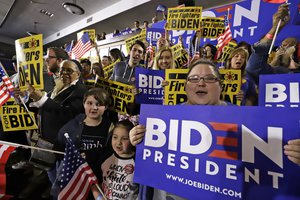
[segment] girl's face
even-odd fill
[[[103,105],[99,105],[101,104],[93,97],[95,96],[88,96],[85,102],[84,103],[85,115],[86,113],[87,118],[95,120],[101,120],[101,118],[103,114],[106,109],[107,108]]]
[[[245,53],[239,52],[237,53],[232,57],[231,62],[231,69],[241,69],[245,64],[246,60],[246,56],[243,54]]]
[[[170,51],[163,51],[160,56],[158,60],[158,63],[157,63],[159,67],[159,69],[165,70],[166,69],[170,69],[172,65],[172,55]]]
[[[114,151],[121,157],[129,157],[133,156],[134,152],[132,149],[132,146],[129,139],[129,132],[123,127],[116,127],[113,132],[112,139],[112,146]]]

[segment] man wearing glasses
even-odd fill
[[[47,63],[48,72],[53,76],[54,80],[58,79],[60,77],[58,76],[60,63],[65,60],[69,60],[69,56],[65,50],[61,48],[55,47],[51,47],[47,49],[46,63]]]

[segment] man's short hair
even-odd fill
[[[79,62],[82,64],[86,64],[90,66],[91,66],[91,64],[90,60],[86,59],[84,59]]]
[[[57,47],[49,47],[48,50],[52,50],[54,52],[57,59],[68,60],[70,59],[68,54],[63,48]]]
[[[130,51],[131,51],[132,47],[137,44],[138,45],[140,45],[143,49],[143,54],[147,53],[146,52],[146,48],[145,44],[141,41],[140,40],[136,40],[130,47]]]

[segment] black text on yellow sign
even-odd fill
[[[37,129],[37,127],[35,121],[33,121],[33,113],[28,114],[23,106],[17,105],[10,105],[6,104],[1,107],[1,119],[4,132],[5,131],[9,131],[28,130]]]
[[[130,52],[130,47],[134,44],[136,40],[138,40],[142,41],[142,42],[146,40],[146,32],[144,31],[143,30],[140,34],[136,35],[125,40],[125,44],[126,46],[127,52]]]
[[[236,43],[229,42],[223,49],[221,59],[218,60],[218,62],[226,62],[226,61],[228,58],[230,54],[234,49],[237,45]]]
[[[114,110],[121,113],[128,113],[129,111],[129,104],[134,102],[134,96],[132,92],[133,88],[133,86],[128,85],[113,81],[100,78],[99,79],[96,84],[96,87],[102,88],[109,92],[111,94],[112,98],[112,103],[109,107]],[[94,84],[94,80],[91,80],[91,83],[89,83],[90,79],[87,84]]]
[[[104,78],[107,79],[112,75],[114,67],[116,63],[120,62],[120,59],[117,59],[115,62],[103,68],[104,74]]]
[[[32,36],[16,40],[16,51],[18,67],[19,79],[19,86],[22,91],[27,89],[26,81],[27,82],[28,82],[36,89],[43,89],[44,87],[43,76],[43,51],[42,46],[43,48],[42,39],[42,35],[34,35],[36,36]]]
[[[176,66],[176,70],[177,69],[185,68],[183,67],[187,64],[188,60],[188,53],[184,50],[180,44],[177,44],[173,46],[172,47],[174,54],[174,62]]]
[[[188,99],[187,98],[185,90],[186,74],[187,76],[188,69],[168,69],[166,70],[166,74],[165,76],[168,83],[168,85],[164,87],[164,105],[176,105],[184,102]]]
[[[169,8],[168,11],[168,15],[167,22],[168,24],[167,29],[170,30],[200,30],[201,25],[201,21],[202,7],[185,7],[181,8]]]
[[[202,18],[202,29],[201,33],[203,38],[218,38],[219,35],[223,34],[225,30],[224,23],[224,19],[222,18],[208,17],[204,17],[206,18]]]
[[[242,102],[238,101],[236,97],[241,87],[241,70],[235,70],[223,69],[218,70],[220,71],[221,77],[223,81],[222,84],[222,90],[221,99],[225,101],[229,102],[233,104],[240,105],[241,103]]]

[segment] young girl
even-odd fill
[[[135,154],[135,147],[132,146],[129,139],[129,131],[133,128],[133,124],[128,120],[117,122],[112,132],[111,144],[112,146],[112,151],[107,150],[106,155],[100,161],[101,170],[97,167],[97,172],[101,171],[99,176],[98,174],[99,182],[101,182],[101,188],[106,198],[110,200],[113,199],[130,200],[137,199],[138,191],[138,185],[133,183],[133,180],[135,164],[134,158]],[[92,189],[95,199],[101,199],[102,196],[96,187],[92,187]],[[99,178],[102,177],[102,179]]]

